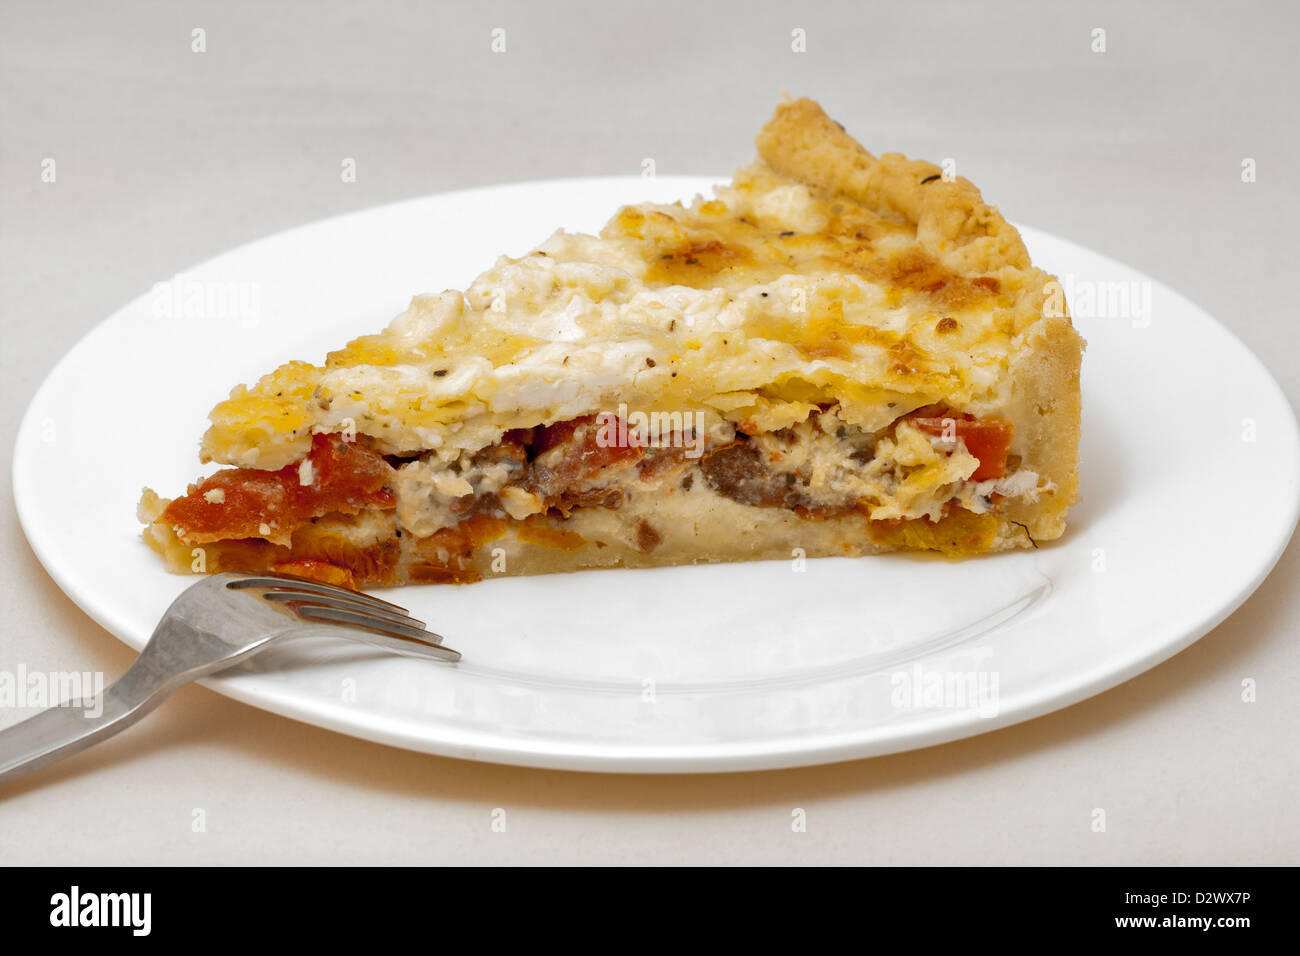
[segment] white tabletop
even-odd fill
[[[1300,217],[1297,13],[1281,3],[1049,10],[1044,4],[709,4],[664,0],[650,4],[120,4],[71,7],[34,0],[0,9],[0,466],[4,601],[0,602],[0,669],[124,671],[133,654],[84,616],[47,577],[24,542],[8,492],[12,439],[27,402],[56,360],[95,323],[157,282],[234,245],[314,219],[425,193],[505,181],[639,172],[650,157],[659,173],[708,173],[741,165],[781,89],[816,98],[871,150],[950,158],[1011,218],[1057,233],[1142,269],[1208,309],[1258,353],[1294,402],[1300,397],[1300,329],[1294,295]],[[1293,546],[1243,608],[1190,649],[1145,675],[1085,703],[1023,725],[923,751],[812,769],[698,777],[602,776],[490,766],[403,752],[293,722],[191,686],[134,730],[0,792],[0,863],[1297,863],[1300,859],[1297,735],[1300,719],[1300,547]],[[792,832],[794,809],[807,811],[807,832]],[[1241,701],[1244,679],[1256,681],[1257,701]],[[1243,160],[1254,159],[1256,182],[1242,182]],[[1106,810],[1106,832],[1093,831],[1094,809]],[[356,182],[340,176],[344,160],[356,160]],[[496,29],[504,30],[505,52],[491,51]],[[0,709],[0,727],[27,715]]]

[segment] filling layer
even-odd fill
[[[406,459],[382,455],[362,440],[347,443],[341,435],[315,435],[309,456],[276,472],[228,468],[192,486],[186,495],[168,504],[161,516],[185,545],[246,539],[290,547],[296,532],[327,517],[390,512],[393,533],[433,544],[475,529],[500,533],[508,521],[520,526],[520,539],[568,551],[582,543],[556,527],[578,510],[602,509],[640,514],[668,483],[685,491],[699,480],[719,496],[747,507],[786,510],[808,521],[857,513],[870,519],[873,540],[905,547],[937,547],[912,531],[900,538],[901,526],[922,520],[951,525],[954,509],[975,516],[996,512],[1008,497],[1032,501],[1052,487],[1010,453],[1014,433],[1010,422],[928,406],[900,417],[883,429],[869,431],[844,420],[832,404],[790,427],[750,435],[728,427],[699,436],[687,428],[665,431],[646,443],[614,416],[590,416],[506,434],[501,442],[478,451],[445,456],[432,452]],[[662,534],[643,519],[627,531],[628,543],[643,554],[655,550]],[[326,573],[307,564],[295,571],[313,576]]]

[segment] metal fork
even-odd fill
[[[275,643],[330,625],[340,635],[406,655],[447,662],[459,661],[460,653],[442,645],[442,637],[427,630],[403,608],[371,596],[311,580],[276,573],[254,574],[220,573],[207,578],[187,589],[172,603],[134,664],[92,703],[55,706],[0,732],[0,785],[85,748],[132,725],[180,687],[192,681],[236,665]]]

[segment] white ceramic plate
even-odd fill
[[[1071,704],[1130,678],[1192,643],[1235,609],[1261,582],[1285,547],[1300,508],[1300,444],[1290,406],[1258,360],[1205,312],[1130,268],[1028,228],[1023,232],[1036,263],[1061,276],[1079,328],[1089,341],[1084,366],[1083,496],[1064,539],[1038,550],[958,562],[901,556],[669,569],[597,572],[402,590],[398,598],[465,654],[457,667],[396,658],[323,636],[266,655],[208,684],[222,693],[271,711],[376,741],[433,753],[515,764],[603,771],[719,771],[806,765],[915,748],[998,728]],[[65,592],[94,619],[134,648],[142,646],[166,606],[191,580],[168,575],[139,539],[134,507],[143,484],[174,495],[197,475],[196,447],[209,408],[230,389],[291,358],[316,359],[355,335],[380,329],[417,292],[462,287],[501,253],[522,254],[556,227],[596,230],[620,203],[690,197],[713,180],[609,178],[501,186],[414,200],[309,225],[233,250],[141,297],[93,329],[50,373],[23,420],[13,460],[19,518],[38,557]]]

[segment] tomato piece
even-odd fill
[[[556,502],[566,490],[591,479],[609,466],[639,460],[647,451],[644,447],[632,444],[619,419],[613,416],[598,419],[596,415],[579,418],[546,426],[538,430],[531,447],[536,459],[554,449],[560,449],[557,460],[545,459],[549,464],[536,463],[528,483],[531,490],[546,502]]]
[[[566,444],[579,445],[585,451],[596,449],[615,453],[620,458],[632,457],[641,447],[632,443],[632,436],[623,422],[615,415],[606,413],[601,415],[589,415],[537,428],[530,447],[536,457],[555,447]],[[575,437],[581,429],[582,437]]]
[[[612,441],[601,442],[600,437],[601,426],[597,425],[590,426],[577,448],[566,458],[566,470],[576,481],[591,477],[606,468],[617,463],[639,459],[646,449],[628,444],[618,445],[617,425],[611,423],[609,430]]]
[[[188,494],[171,502],[164,511],[163,518],[174,527],[182,537],[192,541],[204,542],[230,538],[246,538],[259,536],[265,531],[273,531],[291,516],[291,494],[279,473],[258,471],[253,469],[227,469],[219,472],[189,487]]]
[[[189,487],[186,495],[171,502],[162,515],[184,539],[198,542],[256,537],[283,538],[308,519],[332,512],[354,514],[371,507],[385,509],[395,507],[395,498],[387,486],[394,471],[378,452],[343,441],[338,435],[316,434],[307,459],[274,472],[242,468],[225,469]]]
[[[354,577],[349,569],[323,561],[312,559],[299,559],[275,564],[271,569],[278,572],[315,580],[356,591],[357,589]]]
[[[969,480],[980,481],[1001,477],[1006,473],[1007,457],[1013,434],[1013,424],[1003,419],[979,419],[967,414],[942,417],[918,417],[909,419],[913,425],[930,435],[943,438],[960,438],[969,453],[979,460],[979,465]]]
[[[343,440],[336,434],[314,436],[312,449],[308,456],[311,467],[309,475],[303,474],[298,464],[284,469],[292,479],[291,486],[302,513],[317,516],[328,511],[348,510],[344,506],[360,509],[386,497],[391,499],[391,493],[385,494],[385,490],[395,471],[380,454],[370,449]],[[309,478],[309,484],[303,484],[302,478]]]

